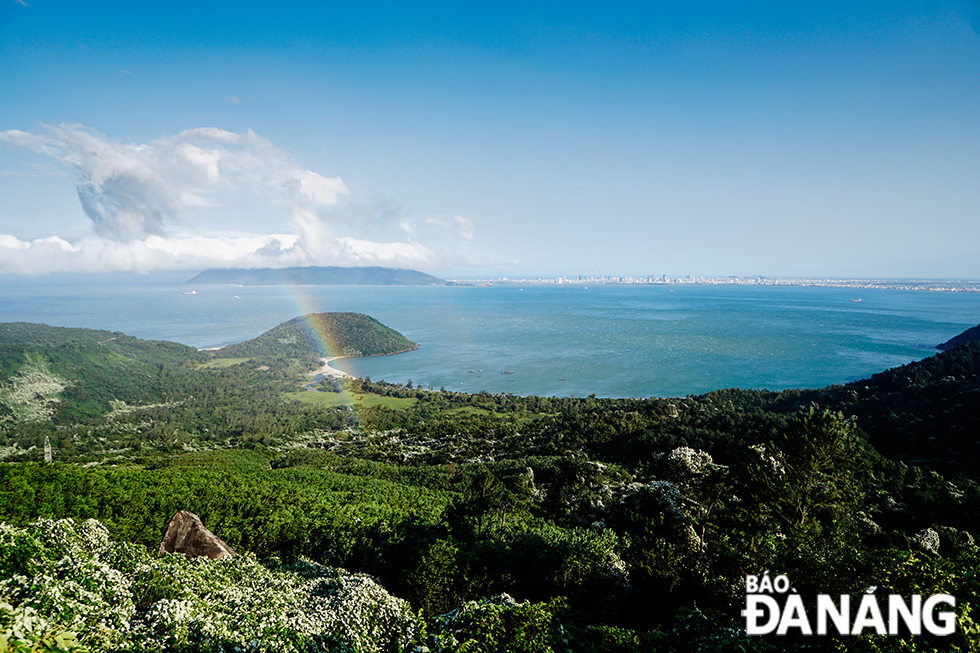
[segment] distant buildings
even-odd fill
[[[935,291],[944,292],[980,292],[980,281],[960,280],[894,280],[872,279],[796,278],[783,278],[759,276],[732,276],[716,277],[696,276],[674,277],[663,275],[628,276],[586,275],[579,274],[549,278],[538,277],[514,279],[503,277],[491,279],[467,280],[455,279],[449,280],[460,284],[481,285],[598,285],[631,284],[654,285],[754,285],[777,286],[813,286]]]

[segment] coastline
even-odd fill
[[[349,357],[347,356],[335,356],[333,357],[326,357],[320,358],[323,364],[321,368],[317,370],[313,373],[314,377],[319,376],[328,377],[351,378],[357,378],[347,373],[332,367],[329,364],[331,361]]]
[[[312,372],[313,380],[305,384],[304,387],[309,390],[314,390],[314,386],[322,380],[326,378],[347,378],[352,379],[359,378],[355,376],[330,366],[330,362],[339,359],[353,357],[355,356],[335,356],[331,357],[321,357],[322,367]],[[374,354],[367,356],[380,356],[397,354],[418,349],[418,343],[414,347],[401,351],[388,354]]]

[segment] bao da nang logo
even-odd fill
[[[842,595],[838,596],[818,595],[814,604],[807,610],[802,597],[791,588],[789,579],[783,574],[771,579],[766,571],[761,577],[750,575],[746,576],[746,604],[743,613],[747,635],[785,634],[789,633],[807,635],[859,635],[863,633],[885,635],[912,634],[952,635],[955,630],[955,598],[947,594],[938,594],[926,597],[915,595],[906,598],[900,595],[888,595],[886,599],[873,594],[874,588],[860,596]]]

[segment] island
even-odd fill
[[[447,285],[446,281],[422,272],[406,269],[379,267],[345,267],[329,266],[323,267],[309,266],[307,267],[235,269],[211,269],[203,271],[186,282],[190,284],[229,285],[253,286],[257,285]]]

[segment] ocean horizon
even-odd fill
[[[149,275],[82,275],[0,279],[0,322],[18,321],[119,331],[139,338],[174,341],[200,348],[218,347],[252,338],[287,320],[312,312],[350,311],[368,314],[421,345],[417,350],[392,356],[335,360],[332,366],[357,376],[446,390],[547,396],[658,397],[686,396],[731,387],[778,390],[848,383],[937,353],[936,346],[980,322],[980,293],[952,293],[867,288],[711,285],[609,285],[381,286],[186,286],[193,273],[157,273]]]

